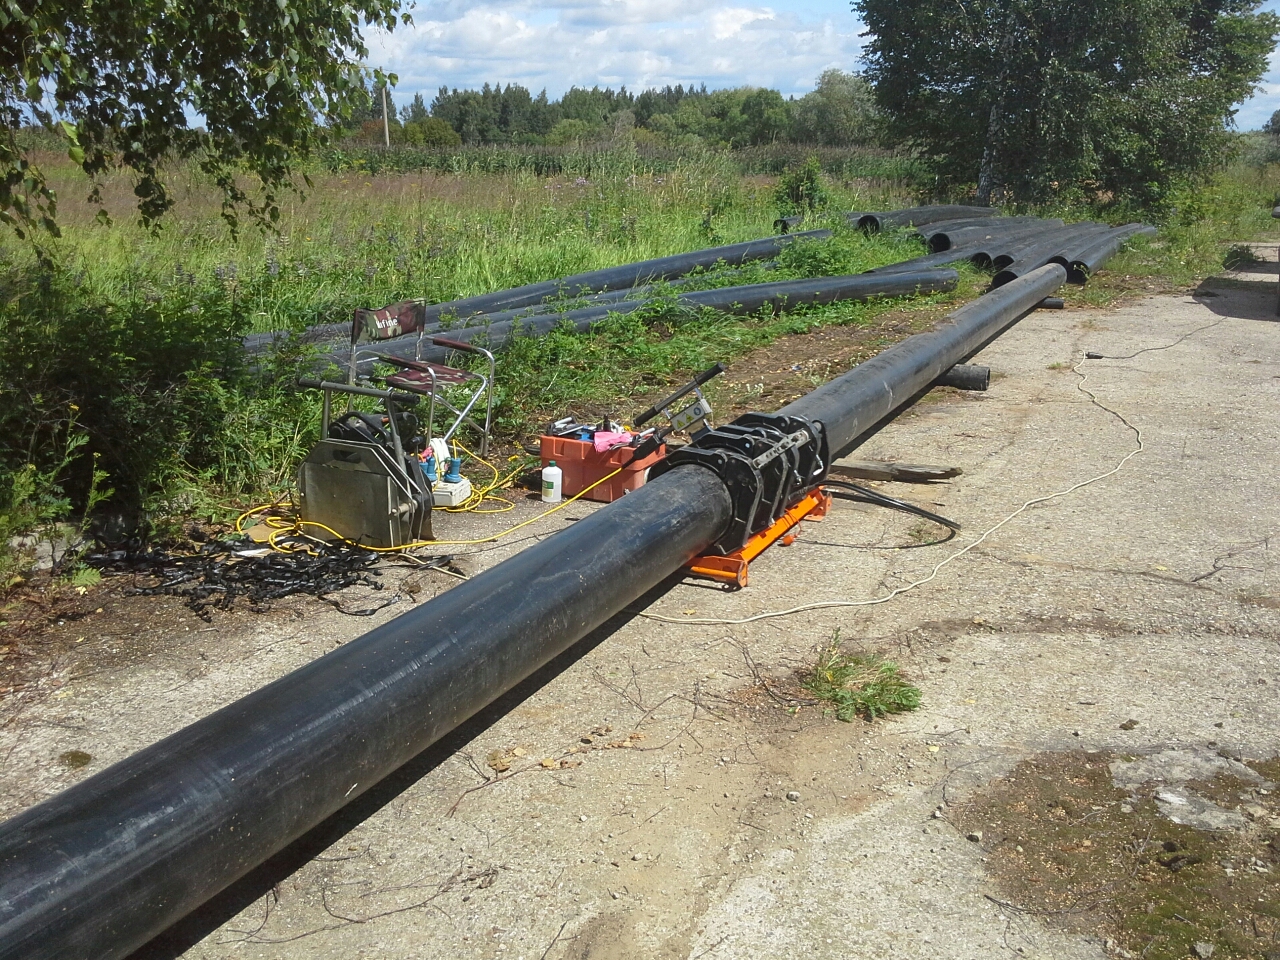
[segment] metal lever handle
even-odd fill
[[[663,400],[646,410],[633,421],[633,425],[638,428],[661,412],[669,405],[725,371],[726,367],[722,363],[718,363],[699,374],[690,382]]]
[[[398,392],[390,389],[377,389],[373,388],[308,378],[299,378],[296,382],[299,387],[324,390],[371,397],[406,404],[414,404],[418,401],[418,397],[409,393]]]

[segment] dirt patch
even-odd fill
[[[1039,754],[1025,761],[960,807],[954,818],[962,833],[982,845],[1001,896],[990,898],[1006,910],[1033,915],[1082,934],[1100,931],[1109,938],[1112,954],[1162,960],[1211,955],[1217,958],[1272,957],[1280,948],[1280,799],[1270,778],[1280,773],[1280,763],[1223,760],[1227,772],[1177,785],[1163,777],[1125,782],[1122,771],[1153,759],[1128,757],[1105,751]],[[1220,830],[1200,827],[1197,812],[1216,812]],[[1198,755],[1201,769],[1212,751]],[[1141,778],[1158,766],[1138,771]]]
[[[953,307],[947,306],[928,311],[908,310],[894,311],[881,317],[872,325],[829,326],[804,334],[788,335],[734,362],[720,385],[723,406],[729,405],[723,419],[730,419],[750,410],[776,408],[796,399],[906,337],[930,328]]]

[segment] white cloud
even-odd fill
[[[1258,92],[1239,109],[1235,119],[1237,128],[1241,130],[1255,130],[1261,128],[1270,118],[1273,112],[1280,110],[1280,52],[1273,53],[1269,61],[1269,69],[1259,85]]]
[[[755,10],[744,8],[725,7],[714,11],[710,17],[713,38],[717,40],[725,40],[739,35],[744,27],[759,20],[776,20],[773,12],[767,9]]]
[[[855,69],[861,45],[860,27],[844,0],[819,0],[801,11],[707,0],[516,0],[430,0],[417,6],[412,27],[369,37],[370,63],[398,73],[397,100],[403,102],[419,91],[429,99],[438,87],[476,87],[486,82],[519,83],[536,92],[544,88],[555,98],[571,86],[624,85],[633,90],[668,84],[706,84],[711,87],[763,84],[797,96],[812,89],[818,75],[827,68]]]

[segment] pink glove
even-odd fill
[[[613,448],[629,442],[632,438],[632,434],[626,431],[618,432],[599,432],[594,433],[594,448],[596,452],[603,453]]]

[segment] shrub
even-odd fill
[[[273,420],[284,417],[282,406],[302,403],[296,393],[271,384],[290,378],[278,366],[297,362],[298,358],[274,358],[271,379],[246,368],[241,342],[248,318],[234,307],[234,292],[220,286],[176,284],[163,291],[143,288],[107,295],[88,290],[57,264],[32,265],[0,274],[0,393],[0,478],[5,478],[4,524],[17,533],[89,503],[91,491],[108,476],[115,490],[111,508],[130,528],[144,522],[160,491],[181,489],[180,479],[202,477],[217,493],[256,488],[274,467],[270,440]],[[286,429],[294,437],[300,417],[291,408]]]
[[[824,208],[830,203],[830,195],[823,182],[822,166],[816,156],[810,156],[800,165],[788,171],[782,175],[775,189],[775,198],[780,212],[784,215],[815,212]]]

